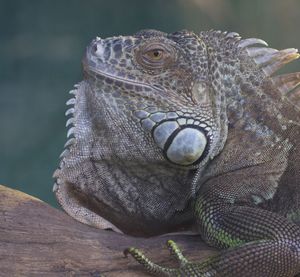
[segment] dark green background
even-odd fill
[[[169,32],[184,29],[198,31],[210,29],[217,29],[235,31],[246,37],[259,37],[269,42],[271,46],[277,48],[300,47],[300,1],[294,0],[243,1],[231,0],[167,0],[154,1],[134,0],[130,1],[122,0],[18,0],[0,0],[0,125],[1,129],[0,142],[0,183],[22,190],[54,205],[56,204],[52,191],[52,174],[58,163],[58,157],[63,148],[66,137],[64,110],[69,91],[75,83],[81,80],[81,58],[87,44],[97,35],[102,37],[123,34],[130,34],[144,28],[154,28]],[[288,68],[300,71],[300,62],[296,62]]]

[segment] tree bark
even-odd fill
[[[172,239],[177,242],[186,256],[192,261],[198,261],[216,252],[204,244],[198,235],[169,234],[150,238],[139,238],[115,233],[111,231],[101,230],[82,224],[74,220],[63,212],[52,207],[38,199],[18,191],[0,185],[0,276],[99,276],[104,273],[107,277],[120,276],[150,276],[130,257],[124,259],[123,250],[128,247],[132,246],[142,249],[147,256],[159,264],[177,267],[177,263],[170,256],[165,244],[167,239]]]

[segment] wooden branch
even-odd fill
[[[109,277],[118,276],[148,276],[143,270],[131,257],[124,259],[123,250],[131,245],[143,249],[147,256],[157,263],[174,267],[177,265],[170,256],[165,244],[167,239],[172,239],[176,241],[189,259],[193,261],[198,261],[216,252],[201,242],[200,236],[177,235],[171,234],[149,238],[136,238],[90,227],[74,220],[63,212],[53,208],[40,200],[21,192],[0,185],[0,276],[98,276],[102,273]]]

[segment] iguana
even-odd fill
[[[197,230],[208,244],[223,249],[220,254],[198,263],[189,263],[173,241],[167,243],[180,262],[180,269],[170,269],[152,263],[138,249],[128,248],[125,252],[130,254],[152,274],[163,276],[294,276],[300,272],[300,208],[300,89],[296,87],[300,82],[300,72],[274,76],[275,72],[285,64],[300,57],[297,50],[292,48],[279,51],[268,47],[265,41],[256,38],[242,39],[236,32],[207,31],[197,34],[185,30],[169,34],[154,30],[143,30],[131,36],[120,36],[103,39],[97,38],[90,43],[83,59],[84,80],[70,92],[75,95],[66,103],[72,107],[65,113],[70,117],[67,122],[69,139],[66,144],[59,167],[55,172],[56,183],[54,189],[57,199],[66,212],[79,221],[100,228],[107,228],[133,235],[151,236],[178,230]]]

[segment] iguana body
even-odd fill
[[[72,137],[67,143],[59,168],[54,175],[57,181],[54,190],[61,205],[69,214],[81,222],[101,228],[108,228],[135,235],[154,235],[177,230],[196,229],[208,244],[224,249],[219,255],[199,264],[188,263],[173,243],[169,243],[172,250],[179,258],[181,265],[180,270],[162,268],[148,261],[138,250],[131,248],[127,250],[153,274],[168,276],[294,276],[300,272],[300,227],[296,224],[299,218],[300,208],[300,116],[299,108],[300,91],[296,88],[300,81],[300,72],[273,77],[274,73],[285,64],[299,57],[296,49],[277,50],[269,48],[264,41],[257,39],[241,39],[238,34],[212,31],[196,34],[186,31],[167,34],[153,30],[144,30],[132,36],[103,39],[97,38],[89,46],[83,61],[84,79],[72,92],[75,96],[67,103],[75,106],[66,112],[72,116],[66,125],[72,125],[68,135]]]

